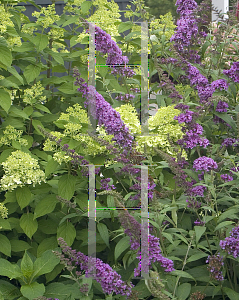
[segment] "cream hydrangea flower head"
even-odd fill
[[[39,167],[37,159],[33,158],[30,154],[17,150],[10,155],[5,162],[2,163],[3,168],[5,173],[0,181],[1,190],[4,191],[9,190],[9,191],[13,190],[19,186],[21,187],[26,185],[26,184],[35,186],[38,183],[45,182],[45,174]]]
[[[6,145],[10,146],[12,141],[17,141],[20,145],[25,146],[29,145],[28,144],[27,140],[23,138],[21,138],[23,132],[22,130],[18,130],[13,127],[14,126],[8,125],[4,131],[3,132],[4,135],[1,137],[0,138],[0,146],[5,145]]]
[[[0,4],[0,34],[2,34],[6,32],[7,30],[7,26],[9,26],[14,27],[14,23],[12,22],[10,18],[12,15],[10,13],[6,12],[6,11],[3,4]]]
[[[7,218],[8,216],[8,210],[5,206],[4,204],[0,203],[0,214],[2,218]],[[1,230],[1,226],[0,228]]]
[[[41,25],[43,28],[47,28],[55,22],[59,20],[60,18],[60,16],[56,14],[55,8],[55,4],[51,4],[53,5],[49,5],[46,7],[42,7],[40,11],[41,12],[36,12],[36,11],[32,13],[32,17],[33,16],[37,18],[36,23],[37,25]],[[44,16],[41,16],[42,15]]]
[[[38,82],[31,87],[32,88],[26,89],[24,90],[23,101],[24,102],[27,104],[32,105],[37,102],[41,103],[45,101],[46,100],[46,96],[42,96],[42,94],[45,88],[42,86],[41,82]]]

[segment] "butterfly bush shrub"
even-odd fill
[[[133,1],[136,10],[129,9],[124,15],[130,17],[129,22],[121,23],[118,5],[113,1],[96,1],[68,0],[61,15],[56,14],[54,1],[45,8],[35,4],[34,23],[23,14],[24,7],[16,5],[21,1],[9,1],[1,5],[0,70],[0,162],[1,166],[0,235],[0,294],[3,299],[175,299],[238,299],[238,220],[237,189],[239,164],[238,159],[238,64],[235,53],[231,52],[231,35],[239,29],[232,12],[221,22],[220,29],[225,34],[221,40],[215,32],[202,25],[203,13],[207,14],[209,2],[205,1],[199,7],[194,0],[176,1],[179,17],[177,24],[173,24],[171,16],[162,16],[159,21],[153,18],[141,0]],[[159,82],[150,83],[150,93],[157,93],[156,99],[150,99],[149,104],[156,103],[159,108],[156,114],[148,117],[148,134],[143,136],[141,106],[140,27],[135,24],[133,16],[149,23],[149,77],[158,74]],[[95,274],[91,274],[94,267],[94,258],[88,255],[88,198],[93,180],[95,182],[96,232],[96,249]],[[96,86],[88,85],[88,64],[89,22],[95,22],[96,74]],[[148,219],[144,220],[141,210],[146,208],[142,197],[146,189]],[[91,122],[89,112],[96,121],[96,129]],[[147,278],[142,277],[144,271],[149,271]],[[236,39],[232,50],[237,51]],[[146,179],[143,167],[148,169]],[[146,255],[146,263],[141,260]],[[144,234],[148,241],[141,238]]]

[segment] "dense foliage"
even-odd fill
[[[155,20],[145,9],[142,0],[133,1],[137,11],[128,10],[124,12],[129,21],[121,23],[117,3],[105,1],[66,0],[63,14],[59,16],[55,11],[55,1],[47,7],[41,7],[30,1],[37,8],[33,15],[36,19],[33,23],[23,14],[24,7],[18,5],[18,0],[2,1],[0,5],[0,115],[1,119],[0,138],[1,187],[0,218],[0,299],[8,300],[41,299],[81,299],[166,299],[183,300],[218,299],[238,299],[238,259],[239,255],[238,178],[239,115],[238,94],[239,89],[238,34],[239,27],[234,12],[229,14],[229,19],[207,26],[204,16],[209,10],[209,1],[203,1],[199,7],[194,0],[176,0],[179,18],[175,27],[170,13]],[[157,94],[148,104],[158,104],[159,110],[144,123],[143,99],[145,83],[145,71],[141,65],[141,26],[134,23],[136,17],[148,23],[149,40],[145,55],[149,54],[149,78],[158,73],[159,82],[150,83],[150,94]],[[95,45],[96,59],[88,55],[92,37]],[[91,68],[95,61],[95,87]],[[94,257],[94,242],[96,246],[96,257]],[[95,224],[96,234],[92,233]]]

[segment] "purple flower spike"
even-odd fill
[[[220,243],[220,247],[224,250],[229,254],[233,255],[235,258],[239,257],[239,226],[233,228],[231,232],[230,231],[230,236],[225,238],[225,240],[221,240]]]
[[[232,66],[229,70],[224,70],[223,73],[224,74],[226,75],[234,81],[235,83],[239,83],[239,62],[234,62]]]

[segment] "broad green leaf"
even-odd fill
[[[123,22],[119,25],[118,29],[118,33],[121,33],[126,31],[132,28],[133,27],[133,23],[130,21],[126,21],[128,22]]]
[[[77,15],[73,16],[70,16],[69,19],[62,24],[62,27],[66,27],[66,26],[77,22],[78,20],[79,22],[79,16]]]
[[[172,271],[171,274],[174,275],[185,278],[191,279],[195,281],[195,279],[188,273],[184,271],[180,270],[174,270],[176,271]]]
[[[191,289],[191,284],[187,283],[182,283],[184,284],[179,285],[177,291],[178,300],[186,300],[190,293]]]
[[[46,251],[50,249],[53,250],[58,247],[58,245],[57,241],[56,236],[51,236],[53,237],[43,239],[39,245],[37,249],[37,257],[39,257]]]
[[[0,218],[0,227],[1,229],[10,230],[12,229],[10,223],[8,219],[6,219]]]
[[[54,283],[50,283],[46,288],[46,291],[44,295],[44,296],[48,298],[52,298],[67,299],[71,294],[73,298],[74,299],[80,299],[82,298],[82,294],[80,293],[79,288],[77,285],[73,284],[65,284],[58,282],[52,282]]]
[[[51,158],[48,162],[45,168],[45,173],[46,177],[51,174],[58,168],[59,164],[59,163],[52,158]]]
[[[38,226],[37,220],[34,220],[34,215],[31,213],[23,213],[20,219],[20,226],[23,230],[26,235],[31,239],[33,235],[37,230]]]
[[[129,248],[130,244],[130,239],[127,235],[126,237],[122,238],[117,244],[115,248],[115,259],[117,262],[118,257],[127,249]]]
[[[4,259],[0,258],[0,274],[1,276],[5,276],[9,278],[10,278],[10,280],[14,278],[18,278],[22,276],[21,274],[20,267],[18,265],[14,264],[12,264],[8,261]]]
[[[97,67],[99,72],[102,77],[105,77],[107,75],[108,71],[108,67],[106,66],[100,66],[98,67]]]
[[[8,66],[7,70],[15,77],[22,83],[20,84],[24,84],[24,81],[21,75],[19,75],[19,74],[13,66]]]
[[[6,65],[6,70],[8,66],[11,66],[12,62],[12,54],[8,47],[3,43],[3,37],[1,37],[0,42],[0,63],[4,65],[5,67]]]
[[[19,110],[19,108],[15,106],[11,106],[9,113],[12,116],[20,117],[24,119],[29,119],[28,115],[26,114],[24,110],[23,111],[21,107]]]
[[[30,257],[28,253],[27,252],[26,250],[24,254],[24,255],[21,261],[21,271],[24,276],[28,279],[30,278],[33,273],[33,262]]]
[[[38,277],[43,274],[46,274],[52,271],[56,265],[60,262],[59,258],[55,257],[57,256],[52,253],[52,250],[47,250],[40,256],[42,257],[37,258],[34,263],[34,271],[33,275],[35,278]]]
[[[62,237],[64,239],[68,246],[71,246],[73,243],[75,239],[76,235],[76,231],[74,226],[68,221],[65,222],[59,225],[59,227],[57,229],[57,238]]]
[[[53,57],[55,61],[61,65],[64,65],[64,61],[60,53],[59,53],[52,51],[50,52],[52,53],[50,53],[52,57]]]
[[[230,299],[231,300],[238,300],[239,298],[239,293],[238,293],[231,289],[227,287],[223,287],[223,290],[227,295]]]
[[[0,234],[0,252],[1,252],[7,256],[11,256],[11,244],[8,238],[4,235]]]
[[[196,236],[196,243],[197,245],[201,237],[204,233],[206,231],[206,227],[202,226],[194,226],[194,228]]]
[[[198,253],[193,255],[188,258],[187,263],[198,260],[200,259],[209,256],[205,253],[201,252],[202,253]]]
[[[73,197],[75,190],[76,181],[76,177],[72,175],[64,175],[59,179],[58,188],[58,195],[63,198],[69,200]]]
[[[225,221],[223,222],[219,224],[218,224],[214,230],[214,232],[222,228],[232,224],[235,222],[232,221]]]
[[[102,223],[98,223],[97,226],[98,232],[99,230],[100,236],[101,236],[105,243],[108,247],[109,248],[110,248],[109,243],[109,234],[108,229],[106,225]]]
[[[36,37],[35,35],[34,38],[31,39],[31,43],[32,41],[35,45],[38,51],[41,51],[47,47],[48,43],[48,36],[44,34],[36,33]]]
[[[50,213],[54,210],[56,205],[58,202],[57,198],[56,200],[56,195],[52,194],[53,195],[48,195],[44,198],[38,202],[35,208],[34,215],[34,219],[38,218],[38,217],[46,215]]]
[[[7,300],[13,300],[21,296],[21,294],[18,288],[12,284],[4,280],[0,280],[0,299]]]
[[[44,134],[39,130],[38,126],[42,127],[40,128],[44,128],[44,127],[40,121],[38,120],[34,120],[36,119],[32,120],[32,124],[37,133],[38,134],[44,136]]]
[[[11,248],[13,252],[18,252],[27,250],[31,248],[32,248],[27,242],[20,240],[11,239],[10,242],[11,244]]]
[[[40,284],[36,282],[34,282],[28,285],[23,285],[20,290],[23,296],[30,300],[34,299],[35,298],[43,296],[43,295],[45,292],[45,288],[44,284]]]
[[[236,125],[234,121],[231,117],[231,116],[226,113],[222,113],[214,112],[214,114],[223,120],[232,127],[233,130],[236,130]]]
[[[23,74],[28,84],[38,77],[41,71],[41,67],[37,65],[36,65],[31,64],[27,66],[24,71]]]
[[[78,91],[77,90],[76,86],[74,86],[73,82],[68,82],[63,84],[59,87],[58,88],[59,91],[64,93],[67,94],[74,94]]]
[[[92,5],[92,2],[90,1],[84,1],[81,5],[81,10],[83,14],[89,13],[88,12]]]
[[[1,88],[0,89],[0,105],[4,110],[5,112],[6,110],[7,114],[11,106],[11,98],[8,92]]]
[[[50,110],[45,106],[41,104],[37,103],[36,105],[35,103],[35,108],[36,108],[45,112],[51,114]]]
[[[18,187],[16,190],[16,198],[19,205],[21,209],[22,209],[28,205],[31,201],[31,197],[32,195],[30,191],[29,187],[25,186],[21,187]]]

